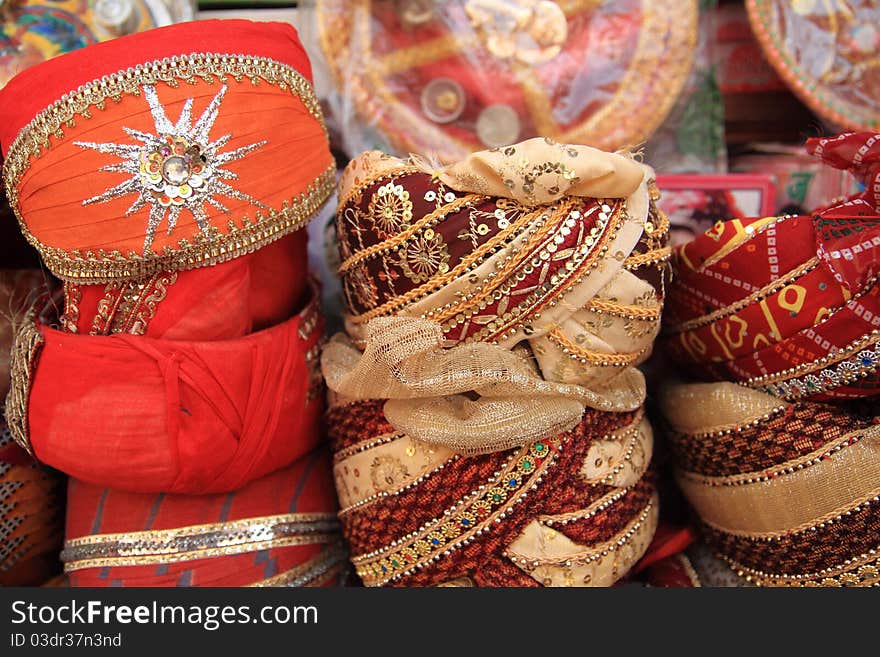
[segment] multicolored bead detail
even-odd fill
[[[762,380],[770,377],[760,377],[748,381],[747,385],[754,387],[776,396],[791,400],[823,393],[866,377],[877,371],[880,358],[880,332],[876,330],[841,352],[857,352],[842,361],[813,373],[804,376],[760,386]],[[874,343],[873,347],[857,351],[865,343]],[[807,367],[815,365],[811,362]]]
[[[472,535],[489,531],[491,522],[499,522],[526,496],[528,489],[536,487],[543,473],[552,463],[562,448],[561,441],[539,441],[523,448],[509,458],[505,466],[489,481],[439,517],[425,524],[418,530],[382,549],[352,558],[358,575],[369,585],[381,585],[404,576],[468,542]]]

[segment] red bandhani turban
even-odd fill
[[[733,380],[790,400],[802,398],[826,399],[867,397],[880,392],[880,286],[880,216],[872,205],[870,190],[811,216],[735,219],[719,224],[675,252],[676,280],[670,289],[664,322],[667,345],[691,374],[704,379]],[[825,140],[824,159],[864,175],[866,182],[877,174],[873,139],[849,135],[850,139]]]
[[[321,360],[331,393],[329,425],[341,519],[358,574],[367,585],[610,585],[625,574],[649,545],[657,520],[657,498],[648,468],[653,436],[643,411],[644,379],[635,366],[648,357],[661,314],[668,223],[651,202],[647,170],[626,157],[537,138],[512,147],[475,154],[463,162],[436,170],[416,158],[405,162],[372,151],[354,160],[343,175],[337,223],[348,337],[337,335],[326,347]]]
[[[323,325],[306,272],[306,234],[297,230],[312,217],[330,192],[334,174],[322,117],[309,81],[310,67],[294,30],[286,25],[214,21],[176,26],[101,44],[31,69],[12,81],[0,95],[0,115],[8,116],[6,187],[25,233],[64,284],[64,311],[56,326],[36,310],[19,330],[13,360],[14,386],[6,407],[12,435],[40,459],[71,474],[65,560],[73,584],[176,584],[325,583],[341,561],[328,474],[314,448],[320,438],[321,384],[317,363]],[[13,104],[12,94],[27,92],[28,103]],[[272,113],[273,122],[255,120],[259,113]]]

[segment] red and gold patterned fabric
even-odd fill
[[[730,383],[682,384],[668,386],[660,402],[671,429],[670,439],[675,451],[678,484],[701,520],[704,539],[730,568],[751,583],[764,586],[860,586],[880,584],[880,417],[875,406],[871,413],[843,404],[836,405],[803,400],[789,402]]]
[[[880,286],[880,221],[877,134],[849,133],[835,138],[810,141],[807,148],[833,166],[849,169],[866,183],[866,191],[813,215],[739,219],[721,223],[675,251],[676,282],[670,289],[665,319],[666,343],[690,374],[704,379],[733,380],[787,399],[841,399],[871,396],[880,392]]]
[[[634,367],[648,356],[656,332],[668,273],[667,222],[651,201],[649,171],[625,157],[536,138],[504,149],[474,154],[461,163],[430,172],[418,158],[405,162],[373,152],[355,159],[343,175],[337,223],[349,337],[337,336],[326,346],[321,363],[331,391],[328,421],[342,524],[357,574],[369,586],[608,586],[623,577],[648,547],[657,522],[657,496],[649,466],[653,443],[651,428],[644,416],[644,379]]]
[[[697,43],[698,3],[692,0],[576,0],[531,2],[526,0],[456,0],[448,2],[344,0],[320,0],[316,7],[320,43],[337,88],[345,99],[342,112],[356,111],[359,120],[375,128],[398,153],[433,153],[443,162],[457,161],[473,151],[507,145],[535,136],[548,136],[563,142],[587,144],[610,150],[635,145],[650,137],[671,110],[691,70]]]
[[[48,62],[13,80],[3,91],[32,89],[37,117],[30,120],[0,95],[0,113],[11,115],[10,135],[23,126],[7,152],[7,186],[25,233],[64,282],[64,312],[54,321],[51,304],[36,307],[19,329],[13,353],[13,384],[6,411],[13,437],[40,459],[71,474],[64,560],[72,585],[290,585],[331,583],[343,564],[330,471],[317,449],[323,403],[318,357],[323,330],[316,290],[306,274],[306,233],[296,230],[313,216],[330,187],[314,185],[332,175],[328,142],[308,78],[310,68],[292,27],[230,21],[183,25],[122,39]],[[40,133],[72,103],[77,107],[72,127]],[[77,93],[53,102],[54,84],[84,84]],[[251,121],[252,111],[273,112],[279,125]],[[277,153],[296,147],[298,158],[280,158]],[[109,183],[109,193],[90,196]]]

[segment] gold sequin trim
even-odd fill
[[[49,150],[51,137],[64,138],[63,127],[73,127],[78,118],[91,118],[91,107],[104,108],[107,100],[120,101],[123,94],[140,95],[142,86],[163,82],[175,87],[182,81],[193,83],[199,80],[211,85],[229,76],[240,82],[246,78],[255,84],[261,80],[289,92],[303,103],[309,113],[326,129],[319,102],[309,81],[290,66],[265,58],[249,56],[207,53],[163,59],[144,64],[95,80],[64,96],[39,114],[19,132],[9,149],[3,168],[9,202],[29,243],[40,252],[48,268],[63,280],[85,283],[107,283],[118,278],[133,279],[146,278],[158,272],[186,270],[221,263],[252,252],[304,226],[324,204],[335,188],[335,165],[331,165],[310,184],[307,191],[283,203],[281,208],[256,213],[255,222],[243,217],[240,226],[230,219],[228,233],[223,233],[215,227],[209,232],[181,240],[176,248],[167,247],[159,254],[122,253],[118,251],[70,252],[42,244],[28,230],[19,208],[18,182],[33,160]]]
[[[66,572],[88,568],[176,563],[212,557],[227,556],[282,547],[337,542],[339,526],[334,514],[326,513],[288,514],[247,519],[223,523],[212,523],[164,530],[92,535],[66,541],[61,556]]]

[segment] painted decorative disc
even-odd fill
[[[698,12],[696,0],[571,0],[558,2],[518,0],[453,0],[441,3],[428,0],[318,0],[317,9],[320,41],[337,87],[363,121],[369,123],[400,152],[430,153],[445,161],[462,158],[467,152],[505,145],[534,136],[548,136],[562,142],[586,144],[608,150],[639,144],[650,136],[670,111],[689,73],[695,52]]]
[[[858,130],[880,130],[880,0],[747,0],[749,19],[767,57],[795,94],[821,117],[839,127]]]
[[[0,87],[21,70],[56,56],[102,41],[133,32],[141,31],[172,23],[171,13],[161,0],[29,0],[22,3],[16,3],[10,8],[0,24]]]

